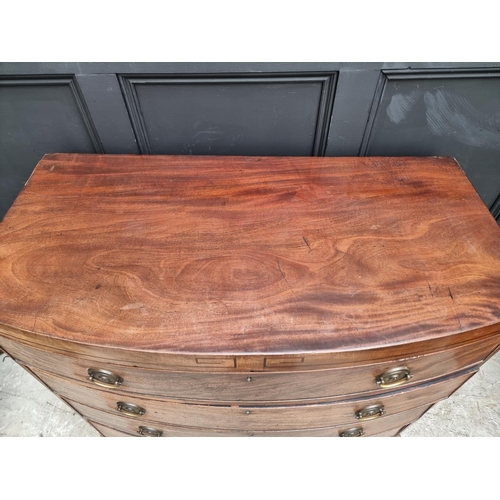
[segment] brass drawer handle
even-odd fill
[[[135,417],[139,416],[143,416],[146,412],[147,411],[143,408],[133,403],[119,402],[117,402],[116,410],[117,410],[124,414],[125,415]]]
[[[138,430],[138,433],[143,436],[148,437],[162,437],[163,433],[163,431],[159,430],[149,427],[144,426],[140,426]]]
[[[413,377],[413,376],[409,368],[405,367],[398,367],[389,370],[376,377],[376,382],[379,387],[384,388],[396,387],[405,383]]]
[[[123,379],[117,375],[109,371],[100,369],[89,368],[88,370],[89,380],[95,384],[101,387],[110,388],[116,388],[122,385]]]
[[[366,407],[361,410],[355,412],[355,418],[361,421],[365,421],[372,420],[378,418],[386,413],[383,404],[378,404],[376,405],[372,405]]]
[[[364,431],[363,431],[362,427],[355,427],[339,433],[340,438],[341,437],[359,437],[364,435]]]

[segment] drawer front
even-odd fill
[[[148,427],[162,432],[162,437],[190,437],[203,436],[222,437],[226,436],[231,437],[300,437],[304,436],[315,437],[339,437],[340,433],[350,430],[350,426],[335,426],[324,428],[276,431],[219,430],[205,428],[194,428],[168,425],[146,420],[139,422],[137,420],[110,413],[68,400],[69,404],[79,413],[87,419],[101,432],[106,436],[122,435],[127,436],[140,436],[139,431],[140,427]],[[418,419],[431,406],[425,405],[378,420],[370,421],[354,426],[363,430],[363,436],[394,435],[405,425]]]
[[[355,413],[375,405],[383,405],[385,413],[381,418],[409,409],[434,402],[447,396],[462,384],[475,370],[470,370],[457,376],[379,396],[362,398],[354,400],[310,405],[266,406],[222,406],[181,403],[144,398],[121,393],[95,389],[33,368],[34,373],[54,391],[63,397],[116,414],[122,414],[117,408],[118,404],[134,405],[144,410],[144,414],[136,417],[138,421],[142,419],[182,426],[214,428],[220,429],[271,430],[309,428],[358,423]]]
[[[495,348],[500,340],[496,337],[444,351],[415,358],[353,367],[305,372],[271,373],[260,372],[234,373],[188,373],[132,368],[90,359],[86,360],[34,348],[27,345],[6,341],[4,346],[11,356],[24,364],[94,386],[89,380],[88,368],[102,369],[115,374],[124,381],[119,388],[121,393],[152,396],[175,400],[259,403],[295,401],[300,402],[315,401],[319,399],[327,401],[365,392],[380,394],[388,392],[392,388],[380,388],[376,381],[380,375],[394,368],[407,367],[413,376],[404,385],[413,386],[424,381],[456,371],[479,362]]]

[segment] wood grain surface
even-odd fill
[[[233,354],[327,352],[375,348],[438,338],[497,324],[500,320],[500,229],[455,161],[447,158],[328,158],[132,156],[58,154],[45,156],[0,226],[0,324],[30,332],[100,346],[174,353]]]

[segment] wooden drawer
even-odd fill
[[[109,370],[124,379],[119,391],[123,394],[152,396],[173,400],[180,400],[253,403],[327,401],[365,392],[382,395],[391,389],[380,389],[375,378],[389,369],[403,366],[409,368],[413,376],[404,386],[412,386],[427,380],[445,375],[480,362],[497,346],[500,337],[496,337],[435,353],[411,358],[346,368],[300,372],[266,373],[262,372],[212,373],[190,373],[140,369],[89,359],[81,359],[35,348],[28,345],[7,340],[3,341],[4,347],[13,358],[29,366],[76,380],[93,387],[88,378],[88,368]]]
[[[329,403],[288,406],[256,406],[204,405],[172,402],[127,395],[123,393],[97,389],[35,369],[34,373],[54,391],[63,397],[106,411],[119,413],[116,409],[118,402],[136,404],[145,410],[145,419],[175,425],[224,429],[261,430],[273,430],[324,427],[346,424],[356,424],[355,412],[372,405],[383,404],[386,414],[381,419],[399,412],[419,406],[432,403],[446,397],[468,379],[476,370],[471,369],[454,376],[379,396],[361,398],[354,400]],[[137,417],[138,422],[144,417]]]
[[[299,437],[303,436],[316,437],[338,437],[341,432],[348,430],[350,426],[337,426],[297,430],[269,431],[220,430],[201,428],[173,426],[146,420],[139,422],[135,419],[121,416],[100,410],[73,401],[67,400],[68,404],[84,417],[101,432],[105,435],[120,435],[139,436],[138,430],[140,426],[147,426],[162,431],[164,437],[179,437],[202,436],[222,437],[226,436],[233,437]],[[422,406],[380,419],[359,423],[351,427],[361,427],[365,436],[386,435],[395,435],[403,426],[416,420],[427,411],[430,405]]]

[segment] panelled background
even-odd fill
[[[1,63],[0,68],[0,219],[4,216],[43,154],[59,152],[145,154],[351,156],[363,155],[370,156],[453,156],[459,161],[477,191],[496,219],[500,220],[500,63]]]

